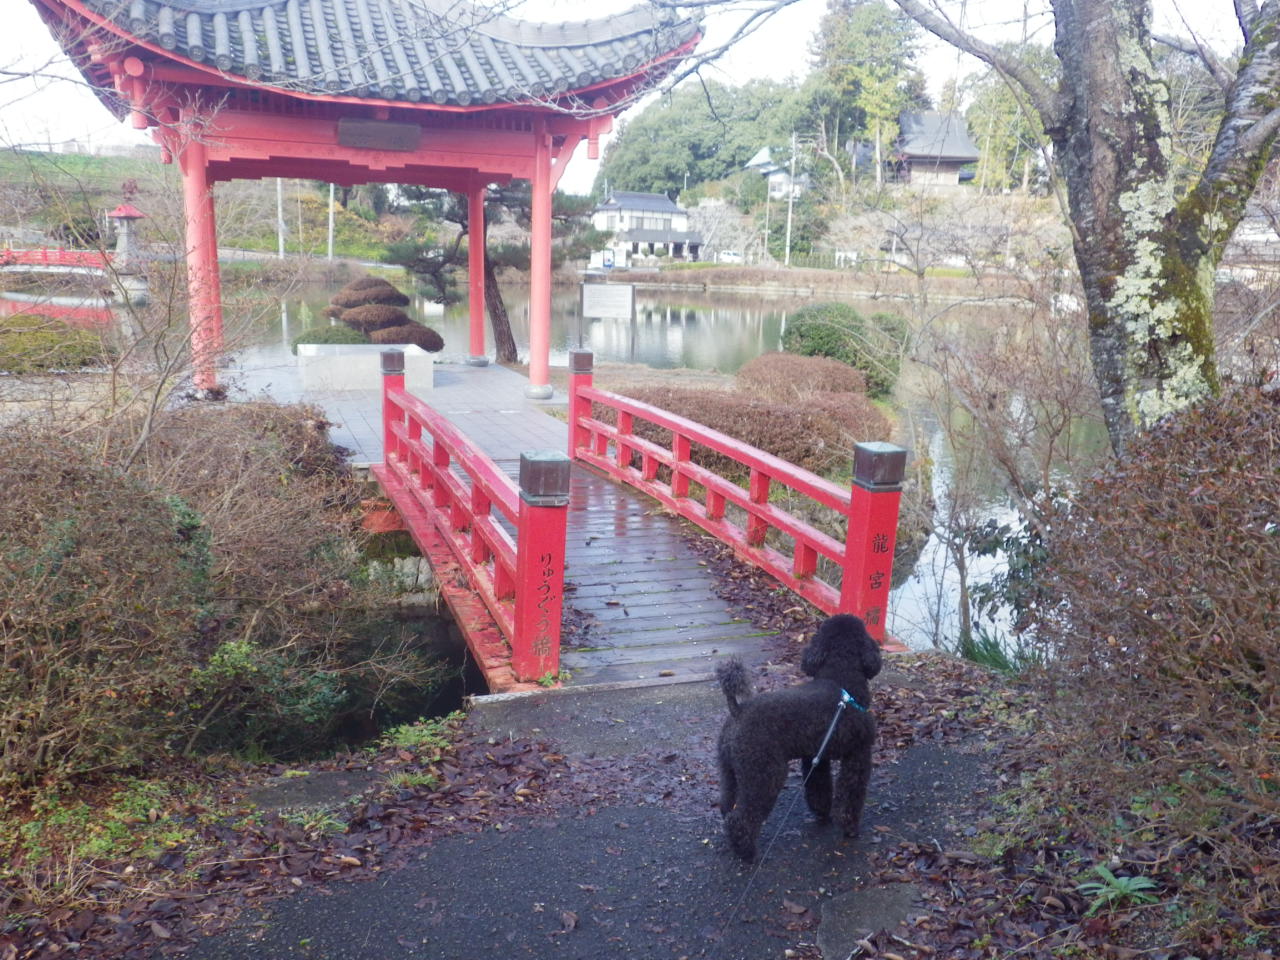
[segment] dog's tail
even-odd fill
[[[754,689],[745,667],[740,658],[734,657],[716,667],[716,674],[726,698],[731,716],[739,716],[743,702],[754,694]]]

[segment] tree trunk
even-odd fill
[[[1067,191],[1074,246],[1087,306],[1091,356],[1112,448],[1122,454],[1135,433],[1218,388],[1211,317],[1213,272],[1220,249],[1207,245],[1182,213],[1175,192],[1170,153],[1167,87],[1150,60],[1146,0],[1055,0],[1056,51],[1063,68],[1061,123],[1049,131]]]
[[[1225,113],[1208,163],[1192,193],[1178,199],[1172,173],[1167,85],[1154,69],[1150,54],[1150,0],[1053,0],[1055,48],[1063,77],[1057,90],[1049,88],[1028,65],[955,27],[920,0],[894,0],[909,16],[943,39],[996,67],[1024,89],[1039,113],[1054,147],[1054,162],[1065,183],[1074,248],[1087,302],[1091,355],[1112,447],[1122,455],[1134,434],[1219,387],[1212,326],[1214,272],[1262,172],[1280,124],[1280,108],[1274,108],[1276,90],[1280,88],[1280,2],[1267,0],[1259,6],[1236,5],[1247,37],[1238,73],[1227,89]]]
[[[491,259],[486,251],[484,262],[484,279],[485,301],[494,341],[497,363],[517,363],[519,358],[506,308],[496,277],[496,273]]]

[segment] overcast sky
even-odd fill
[[[93,144],[151,142],[148,137],[115,120],[79,79],[78,73],[68,64],[28,0],[4,0],[6,19],[0,40],[0,145],[36,147],[72,139]],[[757,76],[782,79],[807,73],[808,45],[825,8],[826,0],[797,0],[717,63],[704,68],[704,76],[736,85]],[[1228,47],[1239,39],[1233,24],[1230,0],[1156,0],[1157,24],[1170,32],[1186,33],[1180,22],[1182,14],[1193,28],[1206,34],[1216,45]],[[528,0],[514,15],[533,20],[574,20],[598,17],[634,5],[634,0]],[[1024,0],[968,0],[963,6],[965,24],[989,39],[995,30],[1016,38]],[[922,61],[935,93],[947,79],[963,77],[981,65],[936,41]],[[581,147],[561,182],[562,189],[582,193],[589,190],[596,170]],[[726,41],[738,19],[723,14],[707,20],[707,38],[700,47],[704,52]],[[9,79],[15,73],[38,72],[36,80]],[[1044,21],[1038,39],[1046,43],[1051,39]],[[1039,0],[1027,0],[1032,10],[1043,5]]]

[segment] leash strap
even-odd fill
[[[835,731],[842,714],[847,705],[851,705],[864,712],[868,709],[861,705],[846,691],[841,688],[841,697],[834,716],[820,746],[811,763],[812,767],[818,765],[822,758],[829,743]]]

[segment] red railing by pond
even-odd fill
[[[440,414],[404,390],[403,353],[383,352],[384,462],[371,470],[399,512],[412,536],[431,562],[436,579],[493,691],[525,682],[558,678],[564,582],[566,526],[570,461],[561,451],[522,453],[518,485]]]
[[[738,557],[751,562],[828,614],[849,612],[862,617],[873,636],[886,646],[886,617],[906,450],[884,442],[855,444],[853,482],[847,488],[683,417],[592,385],[592,353],[570,350],[569,426],[570,456],[652,496],[669,509],[731,545]],[[770,496],[778,485],[839,518],[841,540],[779,506]],[[746,488],[693,461],[696,446],[729,458],[746,468],[749,478]],[[637,422],[654,425],[671,436],[666,446],[637,434]],[[819,558],[826,558],[837,573],[834,584],[820,577]],[[611,423],[596,414],[608,410]],[[778,548],[790,543],[790,555]],[[732,504],[738,520],[727,510]]]
[[[111,261],[111,255],[97,251],[69,250],[61,248],[41,248],[29,250],[0,249],[0,267],[9,266],[39,266],[76,268],[104,270]]]

